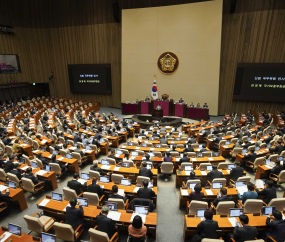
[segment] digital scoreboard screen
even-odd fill
[[[111,71],[111,64],[77,64],[75,65],[68,65],[69,78],[70,88],[71,92],[76,93],[101,94],[112,94]]]

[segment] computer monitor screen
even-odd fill
[[[33,168],[37,168],[37,163],[35,162],[31,162],[31,167]]]
[[[103,130],[102,135],[106,135],[108,134],[104,131]]]
[[[145,143],[141,143],[141,147],[147,147],[147,144]]]
[[[86,146],[86,150],[91,150],[91,147],[90,146]]]
[[[207,165],[207,171],[212,171],[212,165]]]
[[[8,184],[9,188],[16,189],[16,183],[12,181],[9,181]]]
[[[123,153],[123,151],[118,149],[117,149],[115,153],[119,155],[122,155]]]
[[[24,158],[20,158],[20,163],[25,164],[25,159]]]
[[[131,184],[132,180],[130,179],[121,179],[121,185],[127,186],[131,186]]]
[[[180,158],[183,158],[183,153],[180,153]]]
[[[282,161],[284,159],[282,158],[284,157],[280,156],[278,157],[279,161]]]
[[[229,170],[233,169],[234,167],[235,169],[235,164],[229,164],[228,167]]]
[[[104,176],[100,176],[100,182],[105,183],[109,183],[109,177]]]
[[[66,158],[68,159],[72,159],[72,155],[70,154],[66,154]]]
[[[138,152],[136,151],[132,151],[131,154],[131,156],[138,156]]]
[[[102,159],[101,162],[102,165],[109,165],[109,161],[104,159]]]
[[[194,190],[194,187],[199,183],[189,183],[189,189]]]
[[[271,144],[267,144],[267,148],[270,148],[271,146]]]
[[[232,143],[230,141],[226,141],[225,145],[230,145]]]
[[[212,185],[212,189],[219,189],[223,187],[223,183],[217,182],[213,182]]]
[[[203,146],[202,144],[199,144],[199,145],[200,150]]]
[[[47,172],[51,172],[51,166],[47,165],[46,164],[45,169]]]
[[[58,193],[52,192],[52,200],[59,201],[61,202],[62,200],[62,194]]]
[[[201,133],[205,133],[206,131],[205,130],[201,130]]]
[[[155,148],[162,148],[162,145],[161,144],[157,144],[156,143]]]
[[[212,152],[212,157],[219,157],[219,152]]]
[[[134,125],[137,125],[139,123],[135,122],[134,121]]]
[[[152,169],[152,165],[151,164],[147,164],[147,167],[146,168],[150,170]]]
[[[81,173],[81,179],[89,180],[90,179],[90,175],[87,173]]]
[[[153,137],[149,137],[150,142],[151,141],[154,141],[156,139]]]
[[[245,182],[243,181],[236,181],[235,184],[235,188],[241,187],[245,185]]]
[[[106,141],[105,140],[101,138],[99,142],[101,143],[105,143]]]
[[[179,137],[174,138],[175,141],[181,141],[181,138]]]
[[[77,198],[77,202],[80,201],[81,205],[84,207],[88,207],[88,199],[84,198]]]
[[[235,133],[236,132],[232,131],[232,135],[235,135]]]
[[[231,208],[230,211],[230,215],[228,216],[233,217],[240,217],[238,216],[243,215],[243,209],[235,208]]]
[[[247,153],[247,149],[243,149],[242,152],[243,154]]]
[[[53,155],[58,155],[58,152],[54,150],[53,153]]]
[[[8,224],[9,232],[11,233],[18,236],[21,236],[21,227],[10,223]]]
[[[45,147],[42,147],[41,150],[43,152],[47,151],[46,150]]]
[[[155,156],[154,153],[150,152],[147,154],[151,157],[154,157]]]
[[[127,146],[133,146],[133,143],[131,142],[127,142]]]
[[[56,237],[55,235],[42,232],[41,235],[41,242],[56,242]]]
[[[130,168],[130,163],[128,162],[122,162],[121,165],[121,167]]]
[[[144,206],[135,205],[135,213],[141,214],[148,215],[148,207]]]
[[[258,145],[256,148],[255,146],[255,151],[259,151],[260,149],[260,147]]]
[[[200,152],[197,152],[196,156],[199,158],[203,158],[204,156],[204,154]]]
[[[170,149],[173,149],[173,145],[170,145]]]
[[[275,209],[275,207],[273,206],[269,206],[271,207],[263,207],[262,210],[262,214],[264,215],[268,215],[272,213]]]
[[[193,165],[186,165],[185,167],[184,165],[184,170],[187,171],[192,171],[193,169]]]
[[[117,211],[118,209],[118,203],[112,202],[106,202],[105,205],[107,205],[111,211]]]
[[[117,137],[117,134],[116,133],[112,133],[111,137],[112,136],[113,137]]]
[[[197,217],[204,217],[205,209],[197,209]]]
[[[153,188],[153,181],[149,181],[148,184],[148,188]]]

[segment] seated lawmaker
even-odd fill
[[[83,208],[79,200],[78,202],[77,200],[76,198],[71,198],[69,202],[70,206],[71,207],[67,206],[66,209],[66,218],[65,223],[71,225],[74,231],[78,228],[79,225],[83,225],[83,221],[82,218],[84,213]],[[77,208],[75,207],[77,203],[78,203],[79,207],[80,208]]]
[[[103,171],[99,166],[98,168],[98,161],[93,161],[93,166],[90,167],[90,170],[96,171],[100,173],[100,176],[104,176],[108,174],[107,173]]]
[[[145,99],[145,101],[150,101],[150,98],[147,96]]]
[[[181,98],[180,97],[179,103],[183,103],[185,101]]]
[[[283,166],[281,164],[280,166],[280,161],[278,160],[276,160],[274,161],[275,165],[271,170],[271,173],[278,175],[279,175],[282,170],[283,170]]]
[[[217,197],[213,202],[213,204],[216,208],[218,204],[218,203],[222,201],[233,201],[232,197],[228,196],[227,195],[227,189],[225,188],[221,188],[220,191],[220,197],[218,193]]]
[[[244,172],[243,166],[242,168],[240,165],[240,161],[236,161],[235,164],[235,168],[233,168],[230,172],[230,179],[234,180],[232,181],[237,181],[238,178],[243,176]]]
[[[223,172],[222,172],[218,170],[217,169],[217,165],[212,165],[212,171],[210,171],[207,175],[207,177],[210,181],[210,183],[213,179],[218,178],[223,178]]]
[[[190,158],[188,157],[188,153],[187,152],[183,152],[183,158],[180,158],[180,163],[185,162],[190,162]],[[191,148],[193,149],[192,146]]]
[[[152,189],[148,188],[148,182],[149,181],[145,180],[143,182],[143,188],[139,188],[139,191],[138,189],[137,193],[140,198],[151,199],[151,198],[156,196],[154,191]]]
[[[78,183],[79,175],[78,173],[74,173],[74,177],[73,180],[69,181],[68,180],[67,186],[71,189],[75,190],[75,191],[78,196],[81,192],[80,191],[81,188],[85,188],[86,186],[87,181],[85,184],[81,184],[79,181]]]
[[[191,104],[190,103],[189,107],[194,107],[194,105],[192,101]]]
[[[98,195],[99,199],[103,193],[103,189],[100,187],[101,186],[97,184],[97,178],[95,177],[92,178],[92,182],[91,184],[87,186],[87,192],[95,193]]]
[[[139,176],[143,176],[148,177],[151,179],[153,175],[152,171],[151,170],[147,168],[147,164],[146,162],[142,162],[142,167],[139,171]]]
[[[264,240],[267,236],[271,236],[276,242],[283,242],[285,237],[285,220],[283,220],[282,214],[280,211],[276,210],[275,210],[267,217],[266,221],[266,225],[270,227],[272,229],[269,231],[264,231],[263,238],[264,236]]]
[[[128,230],[129,235],[134,238],[141,238],[146,237],[147,229],[148,228],[144,225],[143,224],[142,218],[138,215],[136,215],[133,219],[132,224],[129,225]]]
[[[195,200],[202,201],[203,197],[204,197],[204,193],[200,191],[202,191],[202,188],[200,184],[196,184],[194,188],[194,192],[193,190],[189,195],[189,199],[191,200]]]
[[[257,191],[256,193],[254,190],[254,185],[250,182],[247,184],[248,192],[244,192],[242,196],[240,193],[237,194],[239,199],[243,201],[242,202],[244,205],[246,201],[248,199],[257,199],[258,197]]]
[[[201,108],[200,103],[198,103],[196,107],[199,108]]]
[[[258,190],[260,189],[256,188],[256,193],[257,191],[258,195],[262,195],[264,196],[263,201],[268,205],[272,199],[277,197],[276,191],[277,190],[273,188],[274,182],[272,180],[268,180],[267,179],[266,184],[263,190]]]
[[[119,195],[118,192],[118,187],[117,185],[113,185],[112,188],[113,195],[112,193],[111,195],[110,193],[109,198],[119,199],[123,199],[124,202],[126,202],[127,198],[124,193],[124,196]]]
[[[207,103],[204,103],[203,108],[208,108],[208,107]]]

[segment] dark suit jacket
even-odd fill
[[[235,167],[237,168],[233,168],[230,172],[230,177],[233,181],[237,181],[238,178],[243,176],[244,170],[242,167]]]
[[[11,172],[9,171],[13,170],[14,165],[12,161],[11,163],[10,159],[9,161],[7,161],[5,165],[5,169],[4,169],[6,173]]]
[[[204,198],[204,193],[202,192],[198,193],[194,191],[192,191],[189,195],[189,199],[191,200],[195,200],[202,201],[203,196]]]
[[[271,173],[273,173],[277,175],[279,175],[279,173],[283,170],[283,166],[279,165],[276,166],[271,169]]]
[[[283,146],[279,144],[279,146],[278,144],[275,148],[275,153],[279,155],[280,155],[283,150]]]
[[[139,176],[145,176],[151,178],[152,178],[153,174],[152,171],[144,167],[140,169],[139,172]]]
[[[216,198],[213,202],[214,206],[216,207],[217,206],[219,202],[224,201],[232,201],[234,200],[230,197],[226,196],[222,196],[218,198]]]
[[[74,143],[81,142],[82,142],[82,139],[77,135],[75,135],[74,138]]]
[[[87,192],[95,193],[98,194],[100,200],[100,198],[103,192],[103,189],[98,185],[94,183],[92,185],[91,183],[88,187],[87,185]]]
[[[246,226],[242,226],[244,227],[235,227],[233,232],[233,236],[236,242],[242,242],[250,240],[255,240],[255,236],[256,237],[258,236],[258,232],[256,227]]]
[[[83,185],[79,182],[76,180],[71,180],[73,181],[68,181],[67,186],[71,189],[75,190],[78,196],[80,193],[80,188],[84,188],[86,186],[84,185]]]
[[[197,229],[201,230],[200,234],[199,234],[202,238],[206,238],[217,239],[217,235],[216,230],[220,229],[219,228],[218,223],[217,221],[209,220],[205,220],[207,221],[202,221],[197,225]]]
[[[215,170],[210,171],[207,175],[207,176],[211,182],[214,178],[223,178],[223,173],[221,171]]]
[[[268,232],[267,236],[270,236],[278,242],[283,242],[285,237],[285,220],[276,220],[270,221],[270,220],[269,216],[266,221],[267,226],[271,227],[272,229],[272,231]]]
[[[104,215],[101,214],[97,216],[96,215],[97,227],[98,225],[97,230],[107,233],[109,238],[112,238],[113,234],[117,232],[117,228],[115,227],[114,223],[111,219]]]
[[[183,153],[186,152],[194,152],[194,151],[193,147],[187,147],[189,148],[185,148],[183,151]]]
[[[269,203],[272,199],[277,197],[276,192],[276,190],[272,188],[268,188],[270,187],[264,189],[260,191],[259,190],[257,187],[256,191],[258,194],[259,195],[264,195],[265,197],[263,199],[264,202],[268,204],[269,204]]]
[[[264,140],[267,144],[272,140],[273,140],[273,137],[269,137]]]
[[[91,170],[99,172],[101,176],[105,176],[107,173],[104,172],[101,168],[92,166],[91,165],[90,170]]]
[[[257,156],[257,154],[255,153],[251,153],[245,156],[245,157],[248,161],[253,162],[254,162]]]
[[[138,194],[140,198],[151,199],[151,198],[156,196],[154,191],[152,189],[148,188],[141,188],[137,191],[137,195]]]
[[[217,137],[213,142],[217,144],[219,144],[219,143],[222,139],[222,137]]]
[[[190,162],[190,158],[188,157],[184,157],[180,159],[181,164],[183,162]]]
[[[10,192],[5,192],[7,193],[3,194],[0,192],[0,203],[4,201],[5,198],[9,196]]]
[[[66,207],[66,218],[65,223],[71,225],[74,231],[78,228],[77,227],[81,224],[81,219],[82,217],[84,212],[82,206],[79,206],[79,209],[74,207]]]
[[[117,158],[113,155],[109,155],[106,157],[110,158],[115,159],[116,163],[118,163],[118,162]]]
[[[15,174],[20,181],[22,177],[21,171],[17,169],[18,170],[14,170],[14,169],[10,171],[10,173]]]
[[[110,193],[109,198],[119,199],[123,199],[125,203],[127,199],[127,198],[122,196],[118,194],[111,194]]]
[[[34,184],[35,185],[39,183],[40,182],[39,179],[32,174],[27,174],[23,175],[24,178],[31,179]]]

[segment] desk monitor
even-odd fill
[[[183,158],[184,154],[183,156],[183,153],[180,153],[180,158]]]
[[[135,205],[135,213],[146,215],[148,215],[148,207],[146,206]]]
[[[53,155],[58,155],[58,152],[54,150],[53,153]]]
[[[108,134],[104,131],[103,130],[102,135],[106,135]]]
[[[192,171],[193,169],[193,165],[185,165],[184,168],[185,171]]]
[[[257,145],[255,148],[255,151],[259,151],[260,149],[259,145],[258,147]]]
[[[244,181],[236,181],[235,184],[235,188],[241,187],[247,184],[244,183],[246,182]]]
[[[184,146],[187,148],[190,146],[187,144]]]
[[[16,182],[10,181],[8,181],[8,184],[9,188],[16,189]]]
[[[125,130],[126,129],[122,128],[121,127],[120,132],[125,132]]]
[[[173,145],[171,143],[170,148],[171,149],[173,149]]]
[[[141,143],[141,147],[147,147],[147,144],[145,143]]]
[[[105,159],[102,159],[101,162],[102,165],[109,165],[109,161]]]
[[[270,148],[271,146],[271,144],[267,144],[267,148]]]
[[[81,205],[84,207],[88,207],[88,199],[86,198],[77,198],[77,202],[80,201]],[[77,204],[78,206],[78,203]]]
[[[89,180],[90,179],[90,175],[87,173],[81,173],[81,179]]]
[[[132,151],[131,154],[131,156],[138,156],[138,152],[136,151]]]
[[[205,130],[201,130],[201,133],[205,133],[206,131]]]
[[[46,150],[45,147],[42,147],[41,150],[43,152],[47,151]]]
[[[25,159],[21,157],[20,159],[20,163],[25,164]]]
[[[212,171],[212,165],[207,165],[207,171]]]
[[[106,200],[105,205],[107,205],[111,211],[117,211],[118,209],[118,203],[113,202],[109,202],[107,201]]]
[[[100,182],[105,183],[109,183],[109,177],[105,176],[100,176]]]
[[[210,131],[213,132],[214,130],[214,128],[211,128]]]
[[[118,126],[123,127],[123,124],[121,123],[118,124],[120,125]]]
[[[86,146],[86,150],[91,150],[91,147],[90,146]]]
[[[21,227],[17,225],[15,225],[11,223],[8,224],[9,232],[11,233],[18,236],[21,236]]]
[[[264,215],[268,215],[274,211],[275,209],[275,207],[273,206],[269,206],[271,207],[263,207],[262,210],[262,214]]]
[[[199,147],[200,149],[204,147],[203,146],[202,144],[199,144]]]
[[[105,139],[101,138],[99,141],[99,143],[105,143],[106,142]]]
[[[42,232],[41,235],[41,242],[56,242],[56,237],[55,235]]]
[[[266,159],[265,164],[268,165],[271,161],[271,159]]]
[[[155,156],[154,153],[150,152],[147,154],[151,157],[154,157]]]
[[[37,163],[35,162],[31,162],[31,167],[34,169],[38,168],[37,167]]]
[[[251,138],[249,137],[246,139],[249,141],[251,141]]]
[[[118,149],[117,148],[115,153],[119,155],[122,155],[123,153],[123,151]]]
[[[58,201],[62,202],[63,198],[62,200],[62,194],[58,193],[52,192],[52,200]]]
[[[181,141],[181,138],[179,137],[174,138],[175,141]]]
[[[131,126],[130,124],[126,127],[131,128],[132,128],[132,124]]]
[[[278,157],[279,161],[283,161],[283,157],[281,156]]]
[[[162,148],[162,144],[157,144],[156,143],[155,148]]]
[[[139,122],[134,122],[134,125],[137,125],[138,123]]]
[[[133,146],[134,145],[133,142],[127,142],[127,146]]]
[[[154,141],[156,139],[153,137],[149,137],[149,141]]]
[[[223,187],[223,183],[221,182],[213,182],[212,185],[212,189],[219,189]]]
[[[130,168],[130,163],[128,162],[122,162],[121,165],[121,167]]]
[[[197,152],[196,155],[196,157],[201,158],[205,157],[204,156],[204,153],[200,152]]]
[[[51,166],[47,165],[46,164],[45,169],[47,172],[51,172]]]
[[[189,185],[189,189],[194,190],[194,187],[199,183],[194,182],[193,184],[193,182],[191,183],[190,181]]]
[[[224,133],[222,133],[223,138],[225,136],[227,135]]]
[[[72,155],[70,154],[66,154],[66,158],[68,159],[72,159]]]
[[[81,138],[84,139],[84,135],[81,135]]]
[[[117,134],[116,133],[112,133],[111,137],[112,136],[113,137],[117,137]]]
[[[247,153],[247,149],[243,149],[242,152],[243,154]]]
[[[234,169],[235,168],[235,164],[228,164],[228,170]]]
[[[243,215],[243,209],[235,208],[230,208],[230,213],[229,217],[240,217],[238,216]]]
[[[234,135],[235,135],[235,132],[233,130],[231,134]]]
[[[145,131],[144,134],[145,136],[148,135],[148,131]]]
[[[131,184],[132,180],[130,179],[121,179],[121,185],[126,186],[131,186]]]
[[[148,181],[148,188],[153,188],[153,181]]]
[[[220,157],[219,152],[212,152],[212,157],[219,157],[219,155]]]
[[[200,217],[204,217],[205,209],[197,209],[197,215],[195,216]]]
[[[85,127],[87,128],[84,130],[89,131],[90,130],[89,127]]]
[[[230,145],[232,143],[230,141],[226,141],[225,144],[226,145]]]

